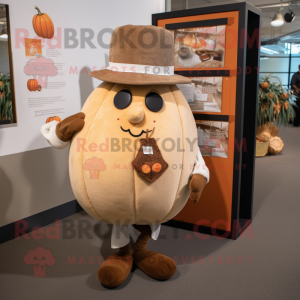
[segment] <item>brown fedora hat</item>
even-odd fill
[[[96,71],[92,71],[89,75],[103,81],[115,83],[135,85],[150,85],[155,84],[159,85],[168,84],[177,84],[192,83],[189,78],[174,74],[174,37],[172,33],[166,29],[154,26],[143,26],[125,25],[117,28],[113,31],[110,44],[109,61],[109,66],[105,69]]]

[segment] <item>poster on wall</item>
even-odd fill
[[[44,51],[42,51],[41,44],[42,38],[46,43],[54,37],[55,33],[55,27],[52,19],[48,14],[44,13],[35,5],[36,14],[33,15],[32,24],[34,32],[37,36],[33,39],[25,38],[25,52],[27,60],[24,68],[24,72],[28,79],[26,83],[29,92],[28,103],[28,107],[34,111],[35,117],[45,116],[48,117],[55,115],[55,117],[61,118],[65,111],[68,105],[65,95],[66,90],[65,89],[66,83],[64,79],[65,72],[63,72],[61,60],[61,53],[57,49],[50,47],[45,47]],[[40,22],[45,22],[47,29],[43,28]]]
[[[222,112],[222,89],[223,77],[191,77],[192,84],[179,84],[177,85],[185,97],[188,102],[190,107],[193,112]]]
[[[224,67],[225,49],[225,33],[226,25],[218,26],[196,28],[189,28],[172,30],[175,41],[175,69],[188,68],[207,68]]]
[[[40,135],[40,127],[53,117],[57,120],[63,119],[70,115],[80,111],[81,106],[78,82],[80,67],[83,63],[75,62],[71,58],[73,54],[63,47],[62,38],[62,25],[61,20],[57,16],[57,11],[55,7],[45,3],[29,5],[24,5],[24,8],[20,3],[18,8],[11,4],[9,7],[9,12],[11,16],[16,16],[19,10],[22,11],[22,18],[11,18],[11,32],[15,33],[16,37],[11,40],[13,50],[14,80],[14,89],[16,97],[17,120],[18,126],[11,126],[11,140],[16,140],[16,144],[10,146],[6,143],[0,145],[0,155],[47,147],[48,143],[44,141]],[[1,60],[1,72],[5,71]],[[77,68],[78,71],[73,73],[69,71]],[[14,131],[18,138],[12,138],[13,134]],[[83,76],[88,77],[88,69]],[[90,92],[92,91],[92,84],[89,84]],[[2,126],[8,126],[11,124],[6,124]],[[72,49],[74,53],[77,50]]]
[[[133,9],[140,12],[130,17],[134,24],[149,24],[150,20],[149,15],[164,11],[164,2],[159,0],[147,1],[133,0],[125,4],[120,0],[121,9],[116,11],[114,19],[109,17],[107,11],[114,11],[115,5],[114,1],[107,2],[104,10],[100,3],[96,2],[83,4],[75,1],[72,2],[72,13],[65,13],[70,11],[70,1],[36,1],[32,0],[20,1],[7,0],[7,5],[0,4],[0,50],[1,54],[0,65],[0,156],[9,155],[17,153],[50,147],[49,143],[44,139],[40,132],[40,128],[49,119],[64,119],[79,112],[91,93],[102,82],[89,76],[90,72],[107,67],[109,54],[109,46],[113,29],[128,23],[128,17]],[[88,15],[81,13],[85,7],[89,11]],[[13,91],[14,91],[15,103],[11,103]],[[9,62],[10,56],[12,61],[11,68]]]
[[[219,157],[226,158],[228,157],[228,128],[229,122],[202,121],[196,120],[197,131],[198,139],[198,145],[202,155],[203,156]]]

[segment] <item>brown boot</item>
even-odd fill
[[[145,273],[149,276],[155,279],[161,280],[165,280],[171,278],[175,274],[176,270],[176,265],[174,261],[170,258],[166,256],[150,250],[147,250],[146,247],[147,243],[151,237],[151,229],[149,225],[134,225],[132,226],[141,233],[136,242],[134,247],[133,256],[133,260],[136,265]]]
[[[99,267],[98,272],[98,278],[101,283],[105,286],[110,287],[116,287],[122,284],[127,278],[132,268],[133,261],[132,254],[132,250],[130,244],[120,248],[118,253],[115,253],[109,256],[103,264]]]

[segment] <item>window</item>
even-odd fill
[[[294,73],[298,71],[298,67],[300,63],[300,45],[292,43],[288,43],[278,42],[277,45],[264,45],[261,47],[260,60],[260,75],[263,76],[268,75],[272,73],[272,75],[278,77],[286,88],[291,88],[291,79]]]

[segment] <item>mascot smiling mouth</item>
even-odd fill
[[[123,130],[121,131],[128,132],[129,132],[130,135],[134,137],[139,137],[143,134],[146,133],[143,129],[140,134],[136,135],[132,134],[130,130],[130,129],[125,130],[125,129],[122,128],[122,126],[119,127]],[[148,130],[148,133],[152,131],[153,130]]]

